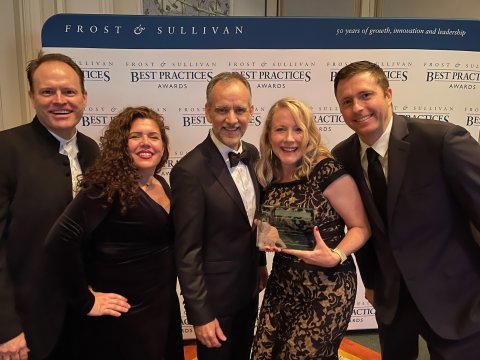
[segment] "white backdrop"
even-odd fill
[[[394,112],[439,121],[447,121],[466,127],[477,139],[480,123],[480,84],[479,23],[472,21],[446,21],[400,19],[390,20],[389,27],[380,19],[355,20],[343,19],[295,19],[289,18],[270,20],[258,18],[170,18],[133,16],[61,15],[44,25],[43,43],[47,52],[60,52],[70,55],[85,72],[89,103],[78,129],[97,140],[113,116],[126,106],[147,105],[163,114],[170,129],[171,157],[161,174],[168,180],[171,167],[184,155],[207,136],[209,125],[204,116],[205,90],[209,79],[221,71],[235,71],[243,73],[251,83],[255,111],[244,139],[257,145],[263,121],[271,105],[282,96],[297,97],[311,106],[325,142],[330,149],[353,132],[344,124],[333,93],[333,81],[336,71],[351,62],[365,59],[377,63],[385,70],[393,88]],[[349,329],[375,328],[374,311],[364,299],[364,290],[359,280],[359,289]],[[191,338],[194,334],[183,313],[184,337]],[[171,22],[172,26],[158,26],[165,21]],[[151,28],[150,38],[142,38]],[[436,33],[426,34],[426,30]]]

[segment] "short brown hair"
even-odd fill
[[[364,72],[368,72],[373,75],[376,80],[378,85],[386,92],[389,87],[389,81],[382,68],[376,64],[368,61],[357,61],[359,62],[354,62],[342,68],[336,75],[334,81],[334,93],[336,97],[338,84],[341,80],[345,80],[350,78],[356,75]]]
[[[251,87],[247,79],[241,74],[237,72],[222,72],[213,77],[207,86],[206,93],[206,98],[207,104],[211,104],[211,94],[214,86],[219,82],[228,82],[232,81],[237,80],[244,84],[248,90],[249,94],[249,105],[251,105],[252,95],[251,91]]]
[[[29,92],[33,92],[33,77],[34,73],[38,68],[42,64],[46,62],[52,62],[56,61],[65,63],[69,66],[76,72],[79,77],[82,93],[85,93],[84,80],[84,74],[80,67],[75,63],[73,59],[66,55],[58,53],[44,54],[40,51],[37,58],[32,60],[28,62],[26,69],[29,86]]]

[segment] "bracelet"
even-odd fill
[[[333,248],[335,249],[331,249],[331,251],[338,255],[340,258],[340,264],[342,264],[347,260],[347,256],[346,255],[342,250],[338,248]]]

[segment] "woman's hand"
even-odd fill
[[[95,299],[94,305],[90,311],[87,315],[90,316],[99,316],[108,315],[118,317],[124,313],[128,312],[131,306],[128,304],[128,300],[124,297],[118,294],[112,293],[108,293],[96,292],[90,288],[91,293],[94,295]]]
[[[17,336],[1,344],[0,345],[0,360],[28,360],[28,352],[30,351],[27,346],[24,333],[22,332]]]
[[[293,255],[299,258],[305,262],[305,263],[323,267],[334,267],[340,263],[340,257],[329,248],[322,239],[317,226],[315,226],[314,231],[314,236],[316,241],[316,245],[314,249],[309,251],[304,250],[284,249],[281,250],[282,253]]]

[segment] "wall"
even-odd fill
[[[41,48],[40,34],[42,25],[50,16],[59,13],[142,14],[143,8],[143,0],[0,0],[0,131],[30,121],[33,115],[27,95],[27,86],[24,71],[27,61],[35,57]],[[278,0],[232,0],[233,15],[246,16],[275,16],[279,14],[290,16],[356,16],[367,17],[372,16],[407,17],[480,18],[480,2],[476,0],[465,0],[459,5],[447,0],[406,0],[399,2],[395,0],[337,0],[333,6],[330,0]],[[478,14],[475,17],[470,14]]]
[[[24,117],[23,108],[19,94],[23,91],[18,80],[19,70],[17,51],[17,46],[15,34],[15,29],[13,0],[7,0],[5,1],[0,1],[0,12],[1,16],[0,23],[0,50],[0,129],[9,128],[15,126],[18,120]]]
[[[60,13],[143,14],[142,0],[84,0],[80,1],[70,0],[1,0],[0,5],[0,53],[0,130],[10,128],[30,121],[34,114],[30,106],[27,94],[28,88],[25,75],[25,68],[28,61],[36,56],[41,48],[41,28],[46,19],[55,14]]]

